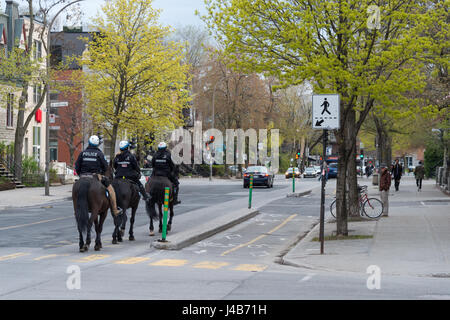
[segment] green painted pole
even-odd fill
[[[292,185],[293,193],[295,193],[295,172],[293,168],[292,178],[293,176]]]
[[[162,241],[166,241],[167,229],[167,222],[168,210],[169,196],[170,192],[170,188],[166,187],[165,190],[164,204],[163,223],[162,237]]]
[[[250,210],[251,206],[252,198],[253,180],[253,175],[250,175],[249,191],[249,203],[248,207]]]

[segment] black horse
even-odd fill
[[[115,217],[115,226],[112,237],[113,237],[112,243],[117,245],[117,242],[122,242],[122,238],[125,232],[127,219],[126,210],[131,208],[132,210],[130,221],[129,240],[134,241],[135,239],[133,229],[135,219],[135,215],[139,205],[140,199],[139,189],[137,185],[130,180],[117,177],[113,179],[113,173],[112,162],[109,162],[108,177],[112,182],[112,185],[115,191],[116,195],[117,206],[123,209],[123,214],[119,217]]]
[[[79,234],[79,251],[82,252],[88,251],[89,246],[91,242],[91,233],[92,223],[95,224],[96,237],[94,250],[98,251],[102,248],[101,235],[104,221],[107,215],[107,212],[110,205],[109,201],[106,195],[106,189],[99,179],[97,175],[82,177],[73,185],[72,194],[73,206]],[[83,233],[86,233],[86,242],[84,242]]]
[[[145,186],[145,190],[150,196],[150,200],[146,204],[146,211],[150,218],[150,236],[154,236],[154,232],[153,219],[159,220],[159,232],[162,233],[162,226],[163,214],[162,207],[164,203],[165,191],[166,187],[170,188],[169,197],[169,202],[168,206],[170,210],[170,217],[167,226],[167,231],[171,231],[172,220],[174,215],[173,206],[173,185],[171,181],[166,177],[160,176],[152,176],[147,182]],[[156,213],[155,204],[158,204],[159,210],[159,218]]]

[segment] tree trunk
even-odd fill
[[[357,188],[356,156],[356,129],[354,124],[356,120],[356,113],[352,108],[348,114],[348,121],[349,125],[347,129],[347,151],[349,155],[347,162],[347,198],[347,207],[349,216],[359,216],[359,196]],[[353,125],[349,124],[353,123]]]
[[[118,132],[118,125],[116,122],[113,126],[112,134],[111,137],[110,154],[110,161],[114,161],[113,160],[115,156],[115,148]]]

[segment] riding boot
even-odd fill
[[[174,188],[174,193],[173,204],[176,205],[181,203],[182,202],[178,200],[178,197],[179,187],[177,184]]]
[[[150,198],[146,191],[145,190],[144,186],[139,182],[137,184],[140,192],[143,197],[144,200],[146,201],[150,200]]]
[[[116,195],[114,189],[112,185],[109,185],[107,188],[109,195],[109,199],[111,207],[111,209],[113,213],[116,217],[122,214],[122,210],[117,206],[116,197]]]

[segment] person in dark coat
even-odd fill
[[[171,153],[167,150],[167,146],[165,142],[161,142],[158,146],[158,150],[155,154],[152,159],[152,165],[153,169],[152,176],[164,176],[168,178],[172,182],[174,186],[174,204],[178,204],[182,202],[178,200],[179,184],[177,173],[177,169],[171,157]]]
[[[400,164],[398,159],[396,159],[395,162],[394,167],[393,165],[392,170],[391,172],[394,179],[395,190],[398,191],[399,191],[400,180],[402,176],[402,173],[403,169],[401,164]]]
[[[424,166],[423,166],[421,161],[419,161],[419,165],[415,167],[414,172],[417,188],[418,186],[418,190],[420,193],[422,186],[422,180],[424,179],[425,171]]]
[[[380,181],[379,185],[380,195],[381,200],[383,203],[383,216],[388,216],[389,203],[388,199],[390,186],[391,186],[391,174],[385,164],[382,164],[381,167]]]
[[[108,164],[102,151],[98,147],[100,144],[100,140],[98,136],[94,135],[88,139],[89,145],[84,151],[80,153],[75,163],[75,170],[77,174],[81,177],[83,175],[91,175],[97,174],[99,179],[105,186],[108,191],[111,208],[115,216],[122,214],[122,210],[117,207],[116,199],[116,195],[114,189],[111,184],[108,178],[104,176],[108,166]]]
[[[123,177],[131,181],[137,185],[145,201],[150,200],[143,186],[140,181],[141,174],[139,166],[135,156],[129,151],[130,143],[127,141],[121,141],[119,144],[120,153],[115,156],[113,163],[113,167],[115,170],[115,178],[121,178]]]

